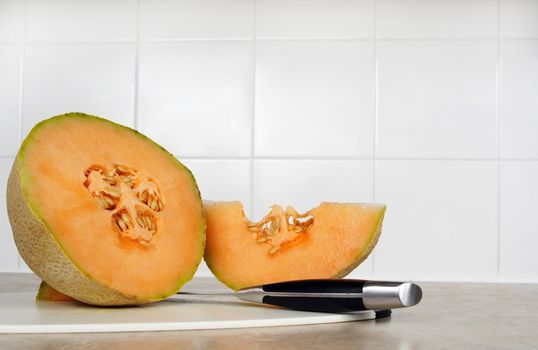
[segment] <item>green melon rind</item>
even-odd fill
[[[206,227],[201,195],[192,172],[171,154],[162,147],[146,136],[133,129],[117,124],[106,119],[81,113],[74,112],[61,115],[44,120],[35,125],[22,144],[14,163],[8,180],[7,193],[8,214],[13,231],[15,242],[21,256],[33,272],[55,289],[85,303],[104,306],[127,305],[138,305],[162,300],[167,297],[174,294],[187,282],[193,277],[201,261],[205,245],[205,233]],[[166,153],[177,166],[188,173],[191,179],[199,200],[201,210],[200,245],[199,260],[192,270],[183,274],[172,289],[159,295],[143,299],[121,293],[94,280],[67,254],[50,229],[46,221],[28,198],[27,184],[32,182],[31,175],[23,170],[25,160],[26,150],[35,135],[42,127],[51,123],[60,122],[67,118],[79,118],[106,123],[112,127],[124,130],[135,134],[142,139]]]
[[[365,249],[359,252],[355,260],[345,268],[335,274],[332,278],[342,278],[349,274],[363,262],[367,258],[378,242],[382,229],[382,224],[386,210],[386,205],[380,205],[381,212],[380,212],[376,226],[375,233],[371,236]],[[209,256],[205,253],[204,259],[208,267],[215,277],[222,283],[231,289],[237,291],[243,287],[236,286],[231,282],[220,276],[218,272],[218,267],[214,265]],[[216,205],[220,202],[204,200],[204,206],[212,205]]]

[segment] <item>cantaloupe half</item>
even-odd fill
[[[55,290],[85,303],[97,305],[119,305],[142,304],[161,300],[177,292],[182,285],[192,278],[202,258],[205,240],[205,223],[200,193],[191,172],[173,156],[153,141],[134,130],[97,117],[76,113],[71,113],[44,120],[35,126],[24,141],[15,160],[8,182],[7,196],[8,212],[16,244],[21,256],[32,271]]]
[[[337,278],[345,276],[365,260],[376,244],[380,235],[386,205],[373,204],[333,203],[325,202],[303,214],[299,214],[291,206],[284,209],[278,205],[274,205],[269,213],[259,222],[252,222],[245,217],[243,206],[240,202],[213,202],[204,202],[207,225],[207,239],[204,259],[208,266],[216,277],[233,290],[269,283],[298,279],[329,278]]]

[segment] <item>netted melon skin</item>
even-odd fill
[[[18,157],[14,163],[9,176],[7,188],[7,204],[8,214],[14,237],[15,243],[22,258],[34,273],[52,287],[62,293],[70,296],[84,303],[101,306],[139,305],[159,300],[146,300],[122,294],[101,284],[82,273],[63,251],[53,235],[28,204],[25,198],[21,185],[21,180],[19,162]]]

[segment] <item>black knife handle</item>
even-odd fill
[[[265,295],[263,298],[263,303],[287,308],[297,310],[321,312],[342,313],[367,310],[361,296],[351,297],[346,297],[345,294],[350,294],[361,295],[365,281],[361,280],[347,280],[343,279],[339,280],[304,280],[274,283],[261,286],[263,291],[269,293],[276,293],[272,295]],[[341,293],[343,296],[319,296],[321,297],[308,296],[308,294],[325,294],[327,293]],[[300,293],[304,296],[279,296],[278,293]]]
[[[320,297],[286,297],[265,295],[263,298],[263,303],[295,310],[319,312],[340,313],[345,313],[366,310],[361,298],[352,299],[348,299]]]

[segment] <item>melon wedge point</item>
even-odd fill
[[[46,282],[42,281],[39,287],[38,292],[36,296],[36,302],[44,301],[49,302],[56,302],[73,301],[77,300],[59,292],[53,288],[49,286]]]
[[[207,225],[207,238],[204,258],[209,268],[218,279],[233,290],[269,283],[299,279],[328,278],[340,278],[348,274],[367,258],[379,239],[386,206],[378,204],[333,203],[325,202],[303,214],[298,213],[291,206],[284,209],[278,205],[274,205],[269,213],[260,222],[252,222],[245,217],[243,206],[240,202],[219,202],[205,201],[204,205]]]
[[[205,242],[205,222],[201,197],[194,178],[189,170],[173,156],[153,141],[136,131],[104,119],[79,113],[70,113],[42,121],[34,127],[24,141],[18,153],[9,176],[7,194],[8,213],[16,245],[21,256],[32,271],[55,290],[85,303],[96,305],[120,305],[143,304],[161,300],[177,292],[181,286],[192,278],[202,258]]]

